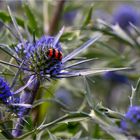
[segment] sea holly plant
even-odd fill
[[[65,54],[60,41],[62,35],[63,37],[64,27],[61,28],[59,32],[56,36],[49,36],[49,35],[36,38],[34,33],[33,35],[33,39],[25,39],[20,31],[19,26],[16,19],[13,15],[9,7],[8,6],[9,15],[12,22],[15,28],[16,34],[5,24],[3,23],[10,31],[18,41],[16,44],[11,47],[5,44],[1,44],[0,47],[1,50],[11,57],[11,61],[7,62],[3,60],[0,60],[1,65],[4,67],[3,76],[4,78],[4,73],[8,71],[13,68],[17,69],[16,73],[11,70],[14,74],[12,77],[12,81],[10,86],[2,79],[0,79],[0,98],[2,105],[6,106],[5,112],[12,113],[9,119],[13,126],[12,129],[6,128],[7,126],[2,122],[1,128],[3,135],[9,139],[19,138],[24,138],[30,135],[39,133],[43,130],[55,124],[60,123],[73,122],[77,120],[81,120],[81,118],[93,118],[93,112],[89,114],[81,112],[70,112],[64,116],[55,120],[56,121],[46,124],[44,120],[41,125],[27,133],[24,134],[24,126],[28,123],[27,119],[30,113],[30,111],[33,106],[36,97],[40,87],[44,82],[50,82],[50,84],[54,80],[65,78],[77,77],[81,76],[94,75],[105,72],[122,70],[129,69],[127,68],[103,68],[95,69],[90,67],[86,69],[82,67],[82,64],[87,64],[95,59],[87,59],[85,58],[81,59],[75,58],[81,53],[85,51],[88,47],[92,46],[95,42],[100,40],[103,34],[95,34],[89,39],[79,47],[75,49],[71,52],[67,54]],[[90,94],[87,95],[88,103],[92,101],[90,99]],[[48,130],[48,134],[52,137],[54,136]],[[78,65],[80,69],[75,69]],[[72,61],[74,63],[68,63]],[[92,108],[94,111],[95,107]],[[93,105],[91,103],[90,107]],[[21,80],[21,84],[19,84]],[[28,28],[25,29],[28,30]]]

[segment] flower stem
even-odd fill
[[[25,89],[21,95],[20,99],[20,103],[30,104],[32,105],[34,101],[38,90],[40,85],[40,81],[37,79],[36,79],[32,82],[34,83],[29,84],[29,86]],[[20,110],[19,113],[20,115],[18,116],[21,116],[19,119],[18,117],[14,130],[13,129],[12,133],[15,138],[21,135],[22,135],[22,130],[25,124],[24,117],[22,117],[23,116],[28,115],[30,110],[30,108],[25,108],[27,109]]]

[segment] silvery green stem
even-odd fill
[[[40,81],[37,79],[36,79],[30,84],[29,85],[26,89],[25,88],[21,95],[20,99],[20,103],[33,104],[34,101],[38,90],[40,85]],[[22,130],[24,126],[25,120],[24,122],[24,117],[20,117],[22,118],[18,118],[16,122],[14,130],[12,131],[12,135],[15,137],[17,137],[21,135],[22,135]],[[19,110],[20,116],[28,115],[28,114],[30,110],[30,108],[26,108],[25,110],[21,110],[21,113]]]

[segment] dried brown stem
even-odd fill
[[[57,29],[59,22],[61,18],[62,13],[65,1],[66,0],[58,0],[56,7],[54,11],[54,13],[52,18],[50,22],[48,33],[50,35],[54,35]]]

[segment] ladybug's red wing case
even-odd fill
[[[47,55],[49,58],[53,58],[58,60],[61,61],[62,59],[62,52],[56,49],[52,48],[50,48],[47,53]]]

